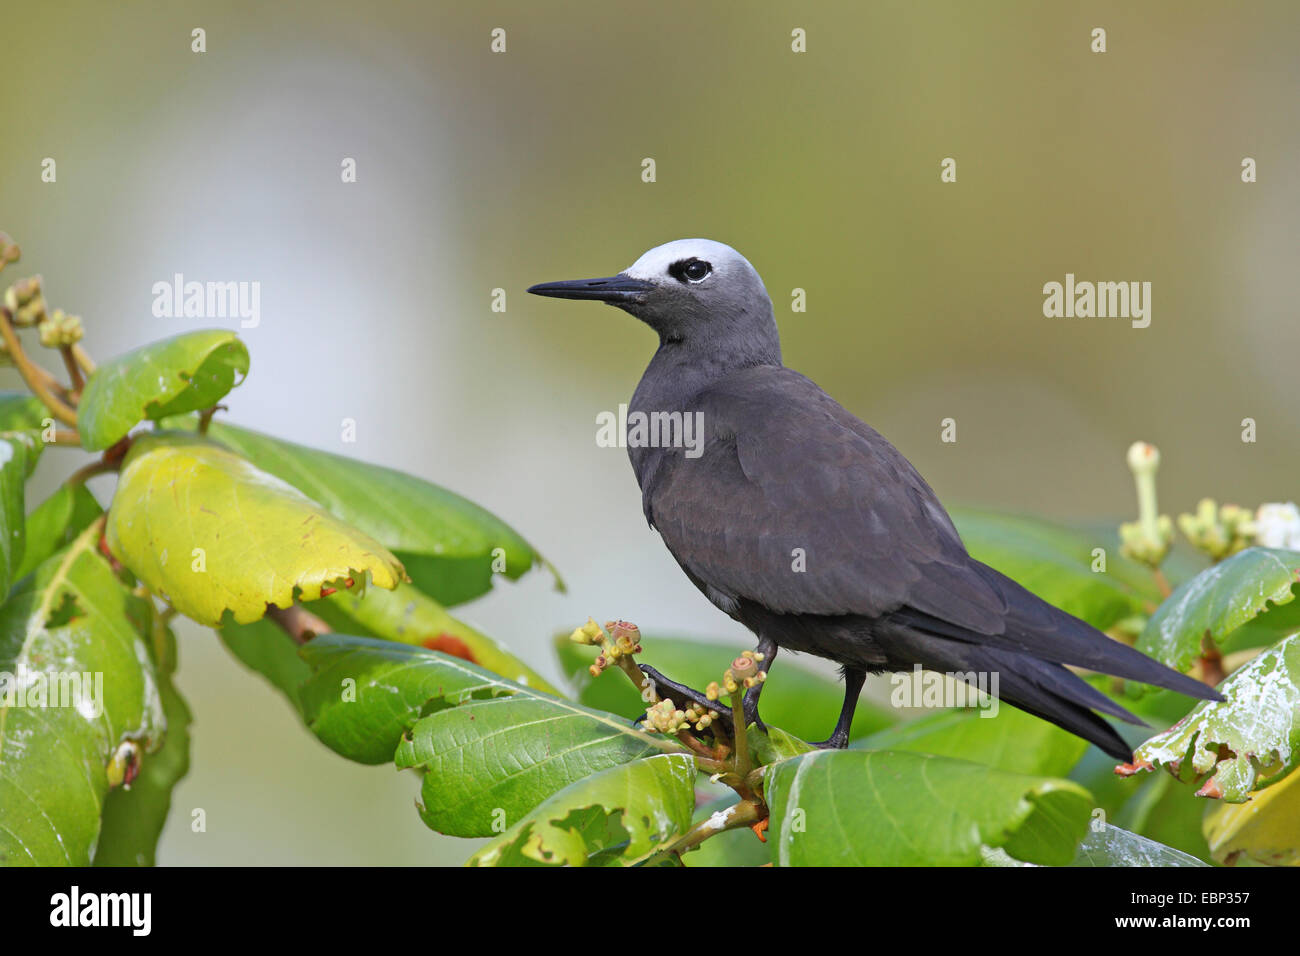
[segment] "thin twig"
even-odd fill
[[[661,852],[681,854],[700,845],[706,840],[718,833],[743,827],[752,827],[767,816],[766,808],[749,800],[742,800],[736,804],[713,814],[709,818],[694,826]]]
[[[1165,599],[1171,596],[1173,590],[1167,578],[1159,567],[1153,567],[1153,577],[1158,588]]]
[[[12,361],[30,390],[44,403],[56,419],[75,428],[77,421],[75,410],[56,395],[51,387],[52,377],[33,363],[25,354],[11,321],[12,316],[7,308],[0,308],[0,333]]]
[[[198,433],[203,435],[207,434],[213,417],[218,410],[228,410],[226,406],[219,404],[214,404],[200,413],[200,417],[198,423]]]
[[[96,364],[82,346],[77,343],[73,343],[70,347],[73,355],[77,363],[86,377],[89,377],[96,369]]]
[[[74,401],[79,398],[86,385],[80,367],[73,354],[71,345],[60,346],[60,352],[69,375],[71,386],[71,394]]]
[[[91,462],[85,465],[70,475],[65,482],[70,485],[83,484],[91,478],[101,474],[117,471],[119,467],[119,463],[107,461],[102,458]]]

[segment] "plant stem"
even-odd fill
[[[747,730],[743,704],[745,688],[742,683],[731,695],[732,710],[733,714],[735,766],[735,772],[743,781],[752,769],[751,759],[747,742]]]
[[[0,334],[9,353],[10,358],[30,390],[45,404],[55,418],[67,425],[75,427],[77,423],[76,412],[71,406],[63,402],[54,392],[52,387],[53,381],[52,377],[33,363],[25,354],[11,321],[12,316],[7,308],[0,308]]]
[[[71,344],[60,347],[60,352],[69,375],[71,386],[71,393],[74,399],[79,398],[85,386],[82,370],[73,354]]]
[[[751,827],[762,820],[766,815],[766,808],[750,800],[742,800],[736,804],[714,814],[708,819],[694,826],[666,848],[663,852],[680,854],[698,846],[707,839],[719,833],[742,827]]]
[[[87,464],[77,470],[67,478],[65,483],[70,485],[83,484],[91,478],[101,474],[117,471],[120,463],[107,461],[101,458]]]
[[[1167,578],[1163,572],[1159,567],[1153,567],[1152,571],[1155,582],[1162,595],[1162,598],[1166,599],[1171,596],[1173,590]]]
[[[96,364],[83,347],[79,343],[74,343],[70,347],[73,356],[85,376],[88,377],[96,371]]]
[[[287,608],[280,608],[273,605],[268,606],[266,616],[283,630],[299,645],[305,644],[317,635],[331,632],[329,625],[319,617],[297,603]]]

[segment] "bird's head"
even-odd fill
[[[601,301],[627,311],[653,328],[664,343],[683,343],[695,349],[710,351],[737,348],[774,353],[779,363],[779,344],[772,305],[759,274],[743,256],[723,243],[705,239],[680,239],[652,248],[622,272],[606,278],[540,283],[527,289],[531,293],[544,296]]]

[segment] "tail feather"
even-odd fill
[[[1028,655],[1043,661],[1079,667],[1172,690],[1199,699],[1224,700],[1218,692],[1204,683],[1170,668],[1127,645],[1112,639],[1085,622],[1051,605],[1006,576],[987,566],[973,562],[981,574],[1005,596],[1007,610],[998,633],[977,632],[911,609],[896,612],[897,619],[920,630],[954,640]]]
[[[1132,751],[1113,727],[1093,710],[1100,711],[1134,724],[1143,725],[1142,721],[1060,664],[1031,657],[1021,653],[954,640],[908,628],[900,628],[890,634],[888,640],[891,666],[911,666],[903,661],[919,662],[927,669],[943,672],[977,672],[998,674],[998,699],[1035,716],[1049,721],[1095,744],[1106,753],[1125,762],[1132,761]]]

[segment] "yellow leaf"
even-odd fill
[[[1293,866],[1300,864],[1300,772],[1292,772],[1285,778],[1262,790],[1253,792],[1247,802],[1238,804],[1222,803],[1208,813],[1203,824],[1203,831],[1215,859],[1221,862],[1230,862],[1242,854],[1262,863]]]
[[[287,608],[295,599],[308,601],[320,598],[323,588],[362,585],[367,574],[376,586],[392,589],[406,576],[400,562],[378,541],[338,520],[286,483],[263,472],[235,453],[192,433],[161,433],[137,439],[124,463],[108,517],[106,536],[110,551],[154,593],[166,598],[177,610],[202,624],[216,626],[228,611],[239,624],[261,619],[269,604]]]

